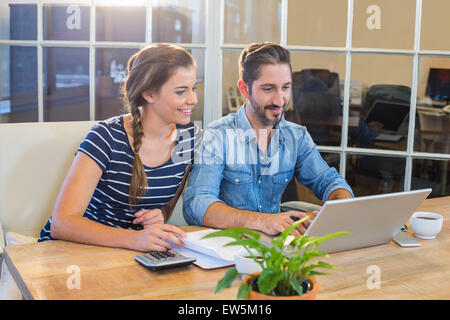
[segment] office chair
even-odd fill
[[[354,160],[354,170],[349,171],[349,175],[358,175],[366,177],[371,182],[371,186],[374,187],[372,194],[377,193],[385,193],[394,191],[393,180],[400,180],[400,186],[404,178],[404,159],[367,156],[361,156]],[[363,113],[365,116],[376,100],[390,101],[395,102],[410,103],[411,95],[411,90],[408,86],[387,84],[377,84],[369,88],[363,102]],[[365,148],[381,148],[373,145],[373,141],[366,139],[352,139],[350,144]],[[381,180],[377,186],[376,182],[377,180]],[[370,127],[366,124],[367,128]]]
[[[306,69],[299,72],[293,72],[293,112],[289,115],[293,121],[306,126],[316,144],[329,145],[340,145],[340,128],[336,128],[329,124],[329,120],[333,120],[342,115],[342,110],[340,98],[339,75],[324,69]]]

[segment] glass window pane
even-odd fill
[[[192,49],[188,51],[190,51],[194,58],[196,62],[197,68],[196,73],[197,71],[197,98],[198,100],[197,104],[192,111],[191,121],[199,121],[203,122],[204,108],[204,91],[205,75],[204,71],[205,59],[205,53],[204,49]]]
[[[44,48],[44,121],[66,121],[89,120],[89,48]]]
[[[404,190],[404,182],[406,159],[400,158],[381,156],[358,155],[354,154],[347,154],[346,173],[346,179],[356,196],[361,196],[395,192],[399,192]]]
[[[37,4],[21,3],[21,1],[0,1],[0,39],[5,40],[37,40]]]
[[[307,53],[291,52],[291,62],[293,70],[293,76],[292,97],[291,102],[288,106],[285,115],[286,119],[300,124],[306,126],[316,144],[321,145],[325,145],[336,146],[341,144],[343,91],[340,84],[345,78],[345,69],[346,59],[345,55],[341,54]]]
[[[121,86],[126,76],[126,71],[128,59],[140,49],[116,48],[96,48],[96,87],[95,91],[96,93],[95,120],[103,120],[124,113],[123,104],[121,97]]]
[[[281,32],[281,0],[225,0],[224,34],[224,43],[229,43],[246,44],[265,41],[280,42]]]
[[[145,6],[98,6],[96,9],[96,41],[111,41],[134,42],[145,42],[146,18],[146,10]],[[125,23],[127,27],[123,27]]]
[[[418,159],[414,159],[413,162],[411,189],[414,190],[425,188],[432,188],[431,198],[437,197],[450,196],[450,181],[449,160],[436,160]]]
[[[361,122],[350,124],[348,134],[348,145],[356,147],[380,149],[400,150],[405,151],[407,139],[411,89],[412,57],[396,55],[371,55],[353,54],[352,59],[352,69],[351,76],[352,82],[350,107],[352,114],[360,113]]]
[[[37,49],[34,47],[8,46],[0,46],[0,62],[2,67],[0,73],[0,122],[31,122],[38,121],[37,65]]]
[[[204,0],[158,0],[152,2],[152,42],[180,43],[205,43],[205,22],[206,8]]]
[[[344,47],[346,43],[347,17],[347,0],[317,0],[315,1],[305,0],[288,1],[288,17],[287,44],[292,45],[319,46]]]
[[[415,17],[416,1],[406,0],[398,0],[394,1],[384,0],[359,0],[354,2],[354,13],[353,24],[352,47],[373,48],[406,49],[412,49],[414,45]]]
[[[414,151],[450,154],[450,107],[442,108],[450,104],[450,58],[446,57],[421,57],[419,66],[417,108],[416,127],[416,131]]]
[[[448,13],[450,10],[450,2],[447,0],[434,0],[432,1],[423,1],[422,14],[421,37],[421,49],[426,50],[450,50],[450,35],[447,31],[450,26],[448,17]]]
[[[229,113],[236,112],[243,104],[245,102],[243,97],[241,96],[237,86],[237,82],[239,78],[238,68],[239,58],[241,50],[224,50],[223,55],[223,66],[222,91],[223,95],[222,104],[222,114],[225,115]]]
[[[43,5],[43,40],[82,40],[89,41],[90,17],[89,19],[90,9],[88,6],[72,5]]]

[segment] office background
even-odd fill
[[[447,17],[450,6],[449,0],[137,0],[11,1],[5,0],[0,3],[0,123],[50,121],[102,120],[123,112],[119,91],[129,56],[148,43],[157,42],[176,43],[190,50],[196,59],[199,85],[199,102],[193,113],[193,119],[207,124],[236,109],[241,101],[236,85],[238,74],[237,62],[240,51],[250,42],[273,41],[285,46],[291,51],[294,76],[293,97],[285,118],[307,126],[326,161],[345,177],[358,196],[431,187],[433,197],[449,195],[450,119],[442,108],[450,103],[450,23]],[[318,202],[309,191],[291,182],[285,193],[284,201],[300,199],[305,201]],[[394,133],[404,137],[398,141],[378,141],[373,138],[381,131],[376,122],[392,122]],[[365,121],[366,116],[376,103],[384,104],[385,118],[374,122]],[[407,118],[400,114],[406,108]]]

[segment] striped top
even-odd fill
[[[155,167],[144,166],[147,177],[147,186],[145,195],[139,198],[139,202],[131,210],[129,204],[129,189],[134,158],[134,154],[124,127],[123,115],[114,117],[95,124],[79,147],[78,152],[83,152],[98,164],[103,173],[90,202],[84,214],[85,218],[107,225],[120,228],[138,230],[143,228],[141,224],[133,225],[134,215],[137,211],[161,208],[172,199],[181,183],[187,165],[193,163],[194,149],[198,145],[199,127],[191,123],[187,125],[177,125],[177,132],[176,145],[170,159],[162,165]],[[50,235],[51,217],[40,233],[39,241],[54,240]]]

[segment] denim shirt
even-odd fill
[[[338,173],[335,168],[330,168],[322,158],[305,127],[282,119],[271,132],[271,136],[266,155],[261,151],[257,144],[256,136],[247,118],[244,106],[236,112],[211,123],[204,131],[200,148],[196,151],[194,164],[191,171],[188,184],[183,197],[183,215],[188,224],[203,225],[204,215],[210,205],[215,202],[221,202],[237,209],[248,210],[265,213],[279,213],[281,197],[286,187],[293,177],[313,191],[316,197],[325,201],[335,189],[346,189],[353,195],[351,188],[347,183]]]

